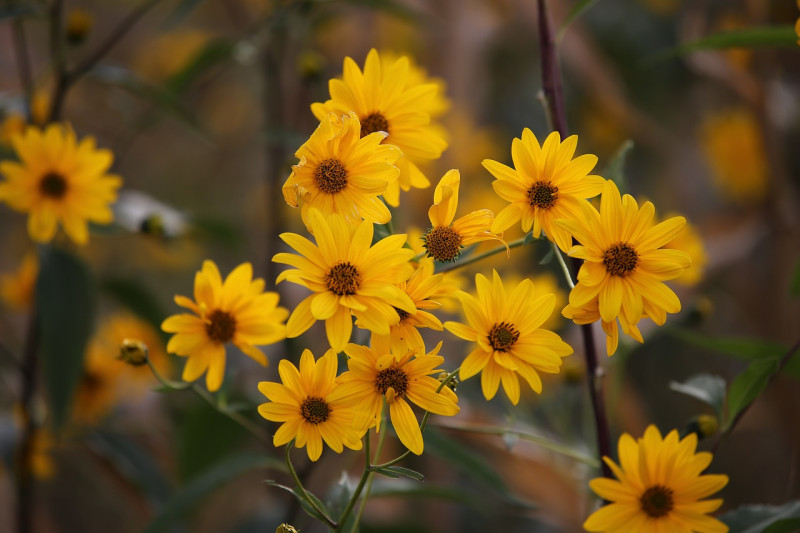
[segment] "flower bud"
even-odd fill
[[[298,533],[298,530],[293,526],[289,524],[283,523],[277,527],[276,532],[277,533]]]
[[[122,341],[118,358],[119,359],[133,366],[141,366],[147,363],[149,351],[147,345],[143,342],[137,339],[127,339],[127,338]]]
[[[72,45],[76,45],[80,44],[86,39],[94,24],[94,16],[86,10],[78,8],[73,10],[68,14],[66,24],[66,40]]]
[[[457,375],[455,375],[447,382],[446,387],[450,388],[455,393],[457,388],[460,382]],[[448,374],[447,372],[441,372],[436,378],[439,382],[443,382],[447,378]]]
[[[699,415],[692,419],[687,426],[686,430],[686,434],[695,433],[697,434],[699,440],[715,435],[718,431],[719,427],[717,418],[712,415]]]

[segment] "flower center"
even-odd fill
[[[236,330],[236,319],[228,312],[216,309],[206,317],[209,321],[206,325],[206,331],[209,338],[217,342],[224,344],[232,339]]]
[[[385,395],[390,388],[394,389],[395,397],[401,397],[406,393],[408,386],[408,376],[405,371],[394,365],[379,372],[376,379],[376,389],[381,395]]]
[[[61,174],[52,171],[45,174],[41,179],[39,183],[39,191],[43,196],[58,199],[62,198],[66,194],[67,188],[67,182]]]
[[[400,318],[400,319],[399,323],[403,323],[410,315],[411,314],[402,309],[396,308],[398,307],[393,307],[395,311],[396,311]]]
[[[449,262],[455,260],[461,252],[462,247],[461,243],[462,239],[461,235],[450,226],[438,226],[429,230],[423,238],[428,257],[431,257],[440,262]]]
[[[624,277],[631,273],[638,265],[639,257],[633,246],[627,243],[620,242],[613,245],[604,252],[603,263],[607,271],[612,275],[620,277]]]
[[[674,508],[673,491],[665,486],[657,485],[647,489],[642,495],[640,499],[641,509],[649,516],[653,518],[659,518],[665,516]]]
[[[323,399],[319,397],[307,397],[301,405],[301,414],[306,421],[316,425],[325,422],[329,417],[331,410],[327,402]]]
[[[343,262],[335,265],[329,270],[325,277],[325,282],[328,289],[337,295],[355,295],[360,286],[361,282],[361,275],[357,268],[348,262]]]
[[[508,351],[514,344],[518,340],[520,333],[513,325],[507,322],[495,323],[489,332],[488,337],[489,342],[493,349],[497,351],[504,352]]]
[[[317,186],[322,192],[329,194],[335,194],[343,190],[346,186],[348,182],[347,178],[348,176],[347,171],[343,164],[337,159],[327,159],[320,162],[314,171],[314,179]]]
[[[385,116],[379,112],[373,112],[360,120],[361,124],[361,136],[362,138],[372,133],[379,131],[383,131],[389,134],[389,123]]]
[[[530,206],[546,210],[554,206],[558,197],[557,193],[559,189],[557,186],[552,186],[550,182],[539,181],[529,188],[528,193],[529,202]]]

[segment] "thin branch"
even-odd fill
[[[480,254],[473,256],[471,256],[461,261],[447,264],[438,270],[437,273],[451,271],[474,263],[501,252],[510,250],[512,248],[523,246],[526,242],[527,237],[523,237],[505,245],[497,247]]]
[[[323,518],[327,525],[333,528],[337,528],[338,526],[336,522],[328,516],[326,512],[318,506],[315,500],[311,498],[301,482],[291,461],[290,454],[291,450],[294,446],[294,439],[285,446],[285,458],[290,474],[294,481],[303,499]]]
[[[568,134],[561,75],[551,21],[548,12],[546,0],[537,0],[543,91],[554,129],[564,138]],[[601,466],[604,477],[613,477],[610,469],[602,460],[603,456],[611,456],[610,439],[603,390],[603,374],[598,362],[597,351],[592,330],[592,324],[581,325],[587,370],[587,379],[596,429],[598,452],[601,459]],[[572,267],[576,276],[580,266],[579,261],[573,258]]]
[[[33,95],[34,86],[33,77],[30,65],[23,19],[19,18],[15,18],[12,23],[12,34],[19,77],[24,96],[24,111],[27,123],[31,121],[31,103]]]

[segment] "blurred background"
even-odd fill
[[[116,154],[113,171],[125,179],[113,228],[98,228],[80,255],[89,266],[98,297],[92,339],[85,355],[83,374],[62,428],[55,432],[42,390],[33,402],[42,425],[35,438],[34,532],[164,531],[267,532],[286,520],[304,531],[321,530],[286,493],[265,484],[264,479],[290,480],[277,466],[283,450],[266,447],[190,393],[161,394],[151,375],[113,360],[123,337],[141,338],[166,373],[177,379],[183,362],[165,354],[160,321],[177,311],[172,295],[191,295],[193,274],[208,257],[224,272],[247,260],[273,291],[277,268],[268,259],[282,247],[277,235],[284,231],[305,232],[298,213],[284,204],[280,191],[297,149],[317,126],[309,104],[328,99],[328,79],[340,76],[345,55],[362,65],[369,49],[408,55],[446,90],[440,116],[449,144],[441,159],[422,167],[433,184],[451,167],[462,171],[460,215],[479,208],[501,209],[505,204],[491,190],[492,177],[480,164],[484,158],[510,163],[510,143],[527,126],[542,140],[551,131],[542,107],[536,5],[533,0],[309,0],[301,1],[234,0],[64,1],[67,64],[89,57],[137,9],[142,17],[67,95],[63,115],[80,136],[91,135]],[[784,353],[800,335],[800,149],[800,48],[794,47],[735,48],[674,53],[677,46],[720,31],[769,26],[792,27],[800,14],[793,0],[603,0],[570,24],[559,44],[570,132],[579,135],[578,152],[598,155],[596,171],[639,199],[654,201],[659,218],[682,213],[691,223],[677,244],[696,260],[692,272],[671,285],[680,294],[684,310],[658,329],[644,326],[645,345],[625,342],[615,357],[603,361],[612,439],[627,431],[637,437],[653,422],[665,433],[713,410],[669,386],[703,372],[732,381],[761,352]],[[486,403],[476,378],[459,385],[461,412],[455,421],[433,418],[424,455],[403,464],[426,474],[425,483],[378,478],[363,520],[362,531],[577,531],[595,503],[586,482],[597,473],[580,463],[513,436],[482,435],[436,427],[472,423],[517,428],[553,439],[591,457],[594,443],[578,328],[556,315],[551,325],[576,349],[560,375],[548,377],[541,397],[529,392],[514,409],[503,397]],[[800,450],[800,362],[796,357],[765,391],[718,450],[711,470],[730,475],[723,512],[745,503],[779,504],[800,497],[798,454]],[[20,360],[36,269],[24,217],[0,206],[0,454],[0,531],[13,531],[15,498],[12,459],[19,436]],[[23,20],[34,81],[32,121],[45,121],[55,80],[49,67],[47,9],[43,3],[17,1],[0,7],[0,125],[0,156],[14,157],[8,139],[25,124],[22,88],[17,73],[12,20]],[[305,346],[322,355],[319,324],[306,335],[266,348],[272,364],[265,369],[228,349],[228,377],[220,394],[272,435],[276,425],[256,417],[257,381],[276,380],[278,359],[297,359]],[[539,241],[457,272],[468,291],[475,273],[502,270],[505,279],[532,277],[537,286],[559,293],[555,316],[566,302],[567,287]],[[361,469],[361,454],[326,452],[312,469],[301,451],[294,454],[304,481],[319,495],[334,502],[354,486]],[[402,193],[393,226],[415,240],[427,227],[433,188]],[[445,332],[427,332],[428,347],[443,339],[447,369],[456,369],[468,346]],[[548,2],[558,29],[578,2]],[[281,304],[292,309],[306,292],[280,285]],[[401,452],[397,440],[388,439],[387,459]],[[458,318],[458,308],[448,305],[439,318]],[[12,19],[12,9],[23,9],[23,19]]]

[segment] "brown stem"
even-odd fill
[[[66,76],[67,78],[62,36],[63,20],[63,0],[54,0],[51,6],[49,14],[49,38],[50,58],[54,70],[56,82],[52,98],[50,110],[49,114],[47,118],[47,122],[51,122],[59,120],[63,104],[64,95],[67,87]]]
[[[31,121],[31,102],[33,94],[34,83],[28,55],[27,42],[25,34],[24,23],[21,18],[14,18],[12,25],[12,33],[17,65],[20,81],[24,96],[24,111],[27,123]]]
[[[31,460],[36,424],[32,410],[32,406],[36,385],[38,345],[38,320],[35,307],[32,311],[26,338],[21,369],[21,376],[22,386],[20,403],[22,420],[22,434],[16,458],[16,465],[17,505],[16,509],[17,527],[18,533],[30,533],[32,526],[33,478],[31,470]]]
[[[537,0],[542,79],[543,91],[553,126],[563,140],[568,133],[561,74],[559,66],[552,25],[547,7],[546,0]],[[610,469],[602,460],[603,456],[611,457],[610,436],[604,398],[602,369],[599,364],[598,357],[591,324],[581,325],[581,330],[585,351],[588,387],[592,405],[596,429],[598,453],[600,457],[602,472],[605,477],[613,477]],[[575,277],[580,267],[580,262],[573,258],[570,263]]]

